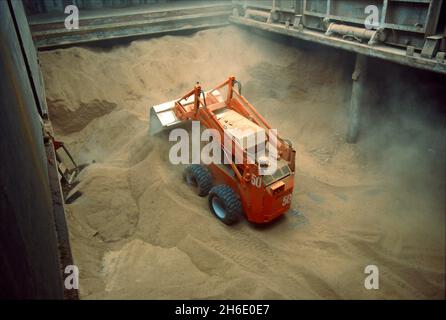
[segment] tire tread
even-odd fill
[[[226,216],[223,220],[217,216],[221,221],[228,225],[230,225],[236,222],[240,219],[242,212],[242,206],[241,202],[234,191],[230,187],[226,185],[219,185],[212,188],[209,193],[209,205],[212,212],[216,215],[213,210],[212,203],[212,198],[216,196],[222,200],[226,208]]]
[[[197,192],[199,196],[203,197],[209,194],[209,192],[211,189],[213,185],[212,179],[212,175],[211,174],[207,168],[201,165],[197,164],[193,164],[193,165],[188,166],[185,171],[185,174],[191,174],[195,179],[197,183]]]

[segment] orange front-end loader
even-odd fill
[[[210,209],[217,218],[228,225],[237,221],[244,214],[249,221],[255,223],[267,223],[279,217],[290,209],[292,194],[294,186],[295,164],[295,151],[290,142],[277,135],[276,150],[274,157],[276,161],[275,171],[263,176],[260,169],[269,165],[267,161],[249,161],[245,136],[237,136],[236,129],[244,129],[249,128],[256,132],[264,131],[267,142],[271,140],[270,125],[241,94],[241,84],[231,77],[210,91],[204,92],[199,84],[195,85],[194,89],[179,99],[154,106],[150,110],[150,130],[153,135],[162,129],[171,127],[187,120],[199,121],[201,125],[209,129],[214,129],[220,134],[221,150],[225,161],[213,163],[206,166],[199,164],[193,164],[186,168],[185,175],[186,182],[195,188],[199,196],[209,196],[209,203]],[[234,155],[243,155],[242,161],[234,161]],[[224,143],[225,139],[230,139],[231,143]]]

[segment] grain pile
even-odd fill
[[[417,115],[394,113],[380,121],[371,116],[359,145],[349,145],[344,142],[346,126],[346,103],[350,91],[352,56],[325,48],[298,46],[233,27],[203,31],[187,36],[164,36],[109,48],[69,48],[40,53],[51,116],[58,138],[65,141],[80,163],[92,163],[81,175],[77,189],[84,194],[66,208],[75,264],[79,265],[81,297],[86,299],[121,298],[176,298],[274,298],[296,299],[305,298],[444,298],[445,279],[444,160],[443,127],[428,126],[430,119],[420,119]],[[257,228],[244,221],[232,227],[221,224],[209,212],[206,199],[197,197],[182,180],[183,167],[170,164],[168,159],[169,143],[167,134],[151,138],[148,133],[148,106],[176,98],[192,88],[197,80],[207,89],[234,75],[242,81],[244,95],[283,135],[292,140],[297,150],[296,189],[293,200],[299,214],[289,215],[269,227]],[[364,290],[364,267],[371,264],[380,267],[380,290]],[[424,102],[411,98],[406,101],[398,100],[395,104]]]

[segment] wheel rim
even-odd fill
[[[226,211],[221,201],[218,197],[213,197],[212,200],[212,206],[214,211],[218,218],[223,219],[226,217]]]

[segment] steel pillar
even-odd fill
[[[356,143],[359,135],[361,106],[363,105],[364,101],[364,94],[366,89],[367,67],[367,56],[361,54],[357,54],[356,59],[355,68],[352,77],[353,82],[352,85],[352,90],[349,108],[348,113],[348,126],[347,135],[346,139],[348,143]]]

